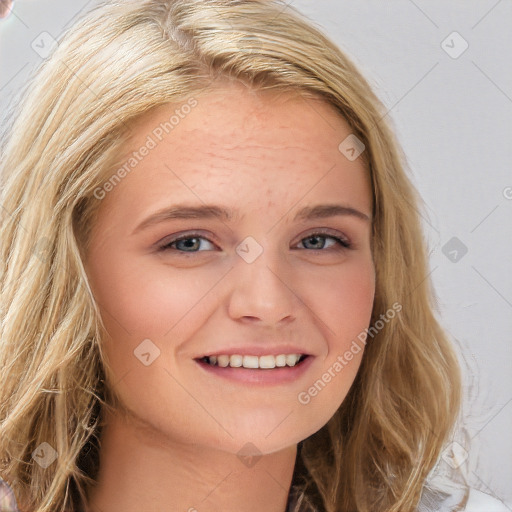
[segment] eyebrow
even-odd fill
[[[179,219],[198,219],[202,220],[209,219],[219,219],[228,222],[232,222],[240,219],[239,211],[212,204],[199,206],[183,204],[165,208],[156,212],[147,218],[135,228],[132,234],[135,234],[151,226],[165,221]],[[352,207],[338,204],[322,204],[314,206],[308,206],[304,207],[298,211],[293,220],[311,220],[339,216],[350,216],[365,221],[370,221],[370,217],[366,214]]]

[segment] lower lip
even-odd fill
[[[260,385],[276,385],[290,383],[297,380],[306,372],[313,362],[314,357],[310,355],[297,365],[293,367],[278,367],[271,369],[249,369],[241,367],[237,368],[213,366],[201,361],[196,361],[199,366],[205,371],[212,375],[229,380],[251,384]]]

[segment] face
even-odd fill
[[[123,153],[129,171],[116,174],[122,178],[96,194],[102,199],[86,259],[86,270],[108,334],[101,342],[111,371],[109,382],[129,412],[162,440],[220,448],[235,454],[250,442],[262,453],[271,453],[297,443],[319,430],[334,415],[350,388],[360,364],[364,345],[353,343],[370,322],[375,285],[371,246],[371,189],[362,158],[349,159],[337,148],[352,130],[333,108],[320,100],[305,99],[296,94],[253,93],[241,85],[225,84],[177,105],[164,105],[145,114],[133,124],[132,135]]]

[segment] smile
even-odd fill
[[[249,369],[272,369],[278,367],[293,367],[301,363],[308,355],[302,354],[290,354],[268,355],[264,355],[260,356],[232,354],[228,355],[206,356],[200,359],[202,361],[212,366],[216,366],[224,368],[228,367],[237,368],[243,367]]]
[[[286,354],[281,353],[276,355],[268,354],[262,355],[220,354],[205,356],[195,359],[195,361],[203,375],[252,386],[271,386],[291,384],[301,379],[312,365],[316,358],[312,355],[296,353]]]

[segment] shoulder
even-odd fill
[[[496,498],[475,489],[471,489],[466,507],[463,512],[510,512],[510,508],[506,506],[503,502]]]

